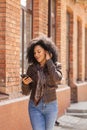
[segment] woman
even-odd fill
[[[36,38],[31,41],[27,50],[27,58],[30,65],[29,66],[27,72],[27,77],[24,77],[22,81],[23,81],[23,87],[28,89],[31,92],[29,104],[29,109],[28,107],[30,119],[32,126],[33,130],[53,130],[54,125],[57,117],[58,110],[58,106],[56,96],[56,90],[58,83],[62,78],[62,75],[60,70],[60,66],[58,66],[57,57],[57,50],[55,46],[49,38],[45,37],[40,37],[42,38]]]

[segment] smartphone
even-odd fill
[[[24,78],[24,77],[28,78],[29,76],[26,74],[21,74],[21,77]]]

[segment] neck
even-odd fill
[[[41,62],[40,65],[40,66],[44,66],[46,62],[46,60],[45,60]]]

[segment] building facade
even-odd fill
[[[86,0],[43,0],[45,1],[37,0],[26,0],[20,2],[20,0],[14,1],[16,0],[0,0],[0,93],[5,93],[11,95],[9,94],[16,93],[20,93],[21,91],[21,85],[20,74],[26,72],[27,65],[26,56],[26,49],[28,44],[31,39],[41,35],[44,34],[51,38],[54,42],[58,48],[58,61],[61,63],[62,67],[63,78],[57,90],[57,94],[59,105],[59,115],[60,117],[64,113],[71,102],[87,101],[87,59],[86,61],[87,53],[87,4]],[[3,107],[0,107],[0,111],[2,112]],[[21,130],[24,128],[27,130],[27,126],[26,128],[22,126]],[[5,130],[4,125],[2,130]],[[27,103],[26,99],[25,101],[25,105]],[[14,105],[17,107],[17,104]],[[28,125],[28,122],[25,123]],[[4,108],[5,110],[5,105]]]

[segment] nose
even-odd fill
[[[34,56],[36,58],[38,58],[38,53],[35,53]]]

